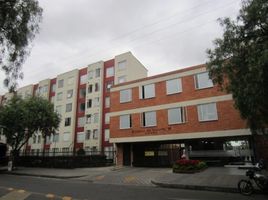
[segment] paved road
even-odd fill
[[[261,195],[255,195],[251,197],[246,197],[239,194],[214,192],[198,191],[172,189],[168,189],[151,186],[146,186],[99,184],[76,180],[64,180],[43,178],[20,176],[0,174],[0,200],[33,200],[37,199],[39,200],[48,199],[54,197],[54,199],[63,199],[68,200],[72,199],[83,200],[109,200],[113,199],[120,200],[137,200],[141,199],[152,200],[203,200],[211,199],[224,200],[242,199],[241,200],[248,199],[261,200],[267,199],[267,196]]]

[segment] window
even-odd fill
[[[90,140],[91,136],[91,130],[86,130],[85,140]]]
[[[126,60],[125,60],[118,62],[118,70],[122,70],[126,69]]]
[[[84,112],[85,110],[85,103],[80,103],[79,106],[79,112]]]
[[[60,93],[57,93],[57,101],[63,100],[62,99],[63,93],[62,92],[58,92]]]
[[[94,74],[92,70],[88,72],[88,77],[89,81],[91,79],[93,79],[93,74]]]
[[[72,110],[72,103],[68,103],[67,105],[66,103],[66,112],[71,112]]]
[[[93,121],[94,123],[98,123],[99,119],[99,113],[94,113],[93,116]]]
[[[80,76],[80,85],[83,84],[85,84],[87,81],[87,74]]]
[[[73,77],[69,77],[67,81],[67,84],[70,85],[74,84],[74,77],[72,76]]]
[[[55,92],[56,86],[56,84],[52,84],[51,87],[51,92]]]
[[[182,91],[181,83],[181,79],[175,79],[171,80],[167,80],[166,83],[166,89],[167,95],[172,94],[178,93]]]
[[[96,107],[100,106],[99,105],[99,97],[95,97],[93,102],[93,106]]]
[[[106,77],[109,77],[114,76],[114,67],[110,67],[106,69]]]
[[[59,133],[56,133],[54,134],[52,139],[53,143],[59,142]]]
[[[86,90],[87,89],[83,88],[79,90],[79,97],[81,98],[85,98],[86,94]]]
[[[110,97],[106,97],[105,100],[105,108],[109,108],[110,106]]]
[[[99,85],[99,83],[95,83],[95,92],[98,92],[100,90]]]
[[[34,144],[38,141],[36,141],[37,138],[35,134],[33,137],[33,142]]]
[[[72,98],[73,94],[73,90],[68,90],[67,93],[67,99],[68,99]]]
[[[110,122],[110,117],[108,113],[106,113],[105,116],[105,124],[109,124]]]
[[[65,126],[70,126],[71,124],[71,118],[69,117],[67,118],[65,118]]]
[[[88,99],[87,104],[87,108],[91,108],[92,106],[92,99]]]
[[[104,135],[104,139],[105,141],[109,141],[110,135],[110,130],[109,129],[105,129]]]
[[[63,113],[62,112],[62,106],[58,105],[60,106],[56,106],[55,111],[59,114]]]
[[[51,142],[51,136],[48,136],[47,134],[46,139],[45,143],[47,144],[50,144]]]
[[[154,111],[150,111],[152,112],[146,112],[142,113],[142,125],[145,127],[156,126],[156,112]]]
[[[88,86],[88,93],[92,93],[93,91],[93,85],[91,84],[89,85]]]
[[[94,129],[93,132],[93,139],[98,139],[98,133],[99,133],[98,129]]]
[[[118,78],[118,82],[119,84],[122,83],[126,82],[126,76],[121,76],[119,77]]]
[[[93,115],[90,114],[86,115],[86,123],[89,124],[90,124],[92,120],[92,116]]]
[[[95,71],[95,76],[96,78],[100,77],[100,68],[97,68]]]
[[[178,108],[174,108],[168,109],[168,124],[179,124],[185,122],[185,118],[184,109],[180,107]]]
[[[64,80],[62,79],[58,81],[58,88],[63,88],[64,84]]]
[[[155,97],[155,85],[153,84],[148,84],[150,85],[145,85],[140,88],[140,98],[143,99],[151,98]]]
[[[203,72],[205,73],[196,74],[195,77],[195,85],[196,89],[200,89],[205,88],[213,87],[213,83],[211,79],[209,77],[208,72]]]
[[[106,91],[110,91],[110,90],[113,85],[113,81],[109,81],[111,82],[107,82],[106,87]]]
[[[84,127],[85,123],[85,117],[79,117],[78,120],[78,127]]]
[[[124,129],[131,128],[131,115],[124,115],[120,116],[120,129]]]
[[[130,102],[132,99],[132,90],[131,89],[127,89],[125,90],[121,90],[120,93],[120,103]]]
[[[37,143],[40,144],[41,142],[41,135],[38,135],[37,138]]]
[[[65,141],[65,142],[70,140],[70,132],[64,132],[63,135],[63,141]],[[69,150],[68,147],[67,149]],[[63,149],[65,149],[64,147]]]
[[[217,112],[216,103],[208,103],[210,104],[206,104],[198,105],[198,115],[199,121],[206,121],[217,120],[218,118]]]
[[[85,138],[85,133],[83,132],[78,132],[77,135],[77,142],[79,143],[84,142]]]

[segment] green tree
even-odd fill
[[[60,119],[59,115],[54,111],[54,106],[49,101],[44,99],[40,97],[32,97],[25,99],[20,98],[19,96],[15,95],[11,100],[7,102],[7,105],[3,106],[0,110],[0,123],[3,128],[3,135],[6,137],[8,146],[11,146],[12,158],[14,162],[18,154],[21,149],[35,133],[41,132],[44,138],[49,135],[54,134],[59,127]]]
[[[239,14],[234,21],[229,18],[219,19],[221,25],[224,29],[223,37],[219,38],[214,41],[214,49],[209,49],[207,52],[209,60],[207,65],[211,79],[212,77],[213,82],[219,84],[223,90],[225,90],[233,95],[235,106],[240,112],[242,118],[247,120],[249,126],[253,133],[259,132],[264,133],[268,123],[268,0],[244,0],[242,4]]]
[[[38,31],[39,29],[39,24],[41,20],[42,12],[42,8],[40,8],[37,0],[1,0],[0,3],[0,66],[4,71],[6,73],[6,77],[4,81],[4,85],[9,88],[10,91],[14,91],[17,86],[17,80],[23,78],[23,74],[21,71],[22,65],[30,51],[29,45]]]

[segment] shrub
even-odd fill
[[[173,166],[173,172],[194,172],[198,171],[207,167],[206,163],[202,161],[196,160],[192,160],[180,159],[182,160],[177,160]]]

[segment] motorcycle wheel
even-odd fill
[[[238,189],[241,194],[249,196],[250,195],[253,193],[253,187],[250,181],[246,180],[240,180],[238,184]]]

